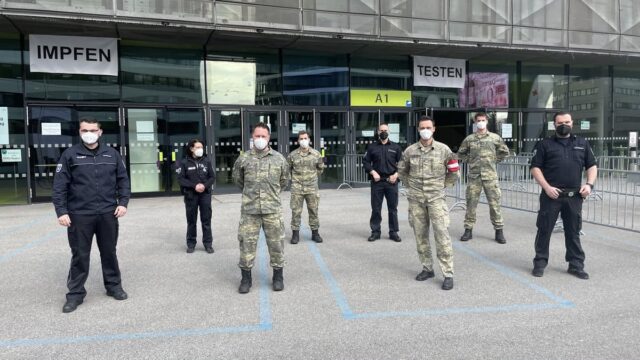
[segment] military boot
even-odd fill
[[[313,241],[317,243],[322,243],[323,241],[323,240],[319,233],[319,230],[312,230],[312,241]]]
[[[299,230],[292,230],[292,237],[290,241],[291,244],[297,244],[299,241]]]
[[[504,236],[503,231],[502,229],[499,229],[495,230],[495,241],[501,244],[505,244],[506,242],[506,240]]]
[[[272,285],[274,291],[280,291],[284,289],[283,276],[283,268],[274,268],[273,271]]]
[[[242,275],[241,283],[240,284],[238,292],[242,294],[248,293],[252,285],[252,279],[251,270],[249,270],[241,269]]]
[[[467,241],[472,239],[472,229],[465,229],[464,234],[461,236],[460,241]]]

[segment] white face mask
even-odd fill
[[[420,133],[420,137],[424,140],[428,140],[432,138],[433,133],[431,130],[427,129],[422,129],[424,130],[420,130],[419,135]]]
[[[476,124],[477,129],[484,130],[487,126],[487,122],[485,121],[478,121]]]
[[[309,143],[310,143],[309,139],[303,139],[299,141],[300,146],[304,148],[308,148],[309,147]]]
[[[267,147],[268,143],[268,141],[264,138],[256,138],[258,139],[254,139],[254,146],[259,150],[263,150]]]
[[[98,133],[92,132],[83,132],[85,133],[81,133],[81,138],[84,143],[89,145],[93,145],[94,144],[98,141],[99,137]]]
[[[202,148],[198,148],[194,150],[194,155],[197,157],[202,157],[204,153],[204,150]]]

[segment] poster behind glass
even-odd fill
[[[509,73],[504,73],[470,72],[467,77],[464,88],[460,90],[460,107],[467,107],[505,108],[509,106],[509,94],[508,90],[509,80]]]

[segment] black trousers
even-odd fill
[[[398,199],[398,183],[392,184],[385,180],[381,180],[377,182],[371,182],[371,204],[372,212],[370,220],[370,225],[372,234],[381,234],[381,223],[382,219],[381,212],[383,200],[386,198],[388,214],[389,230],[390,234],[399,232],[399,229],[397,211]]]
[[[81,300],[86,296],[85,283],[89,274],[90,258],[93,237],[95,233],[101,260],[104,287],[109,290],[121,289],[121,278],[116,251],[119,225],[116,217],[111,213],[92,215],[78,215],[70,214],[71,224],[68,230],[68,239],[72,254],[70,269],[68,276],[67,284],[69,291],[66,296],[68,300]]]
[[[213,241],[212,236],[211,222],[212,214],[211,200],[212,198],[211,193],[204,192],[202,193],[198,193],[194,191],[186,191],[184,197],[186,211],[187,227],[186,242],[188,247],[195,247],[197,236],[197,226],[198,208],[200,211],[200,219],[202,227],[203,238],[202,241],[205,246],[211,246]]]
[[[538,215],[536,224],[538,229],[535,241],[535,247],[536,255],[533,261],[534,267],[539,268],[544,268],[548,263],[550,238],[559,214],[560,214],[563,222],[566,252],[565,259],[571,268],[584,269],[585,254],[581,246],[579,233],[581,229],[582,219],[581,215],[582,209],[583,198],[579,195],[571,197],[561,197],[555,200],[548,197],[543,191],[540,196],[540,208]]]

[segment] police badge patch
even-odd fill
[[[174,171],[178,174],[180,174],[182,169],[183,168],[179,167]]]
[[[62,164],[57,164],[56,171],[56,173],[59,173],[62,169]]]

